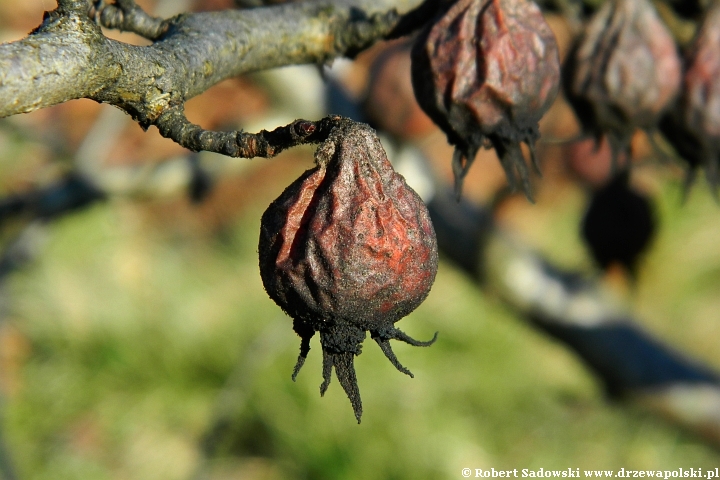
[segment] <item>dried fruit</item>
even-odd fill
[[[564,85],[566,96],[578,115],[584,132],[592,134],[598,139],[606,134],[613,151],[613,158],[616,163],[619,153],[628,151],[632,135],[636,128],[653,129],[676,95],[680,86],[681,66],[674,40],[648,0],[613,0],[607,2],[597,11],[568,55],[564,73]]]
[[[623,265],[632,278],[636,277],[638,260],[649,245],[655,233],[656,222],[654,212],[649,198],[630,187],[628,170],[618,174],[605,185],[594,193],[582,222],[582,236],[596,262],[602,269],[606,269],[616,262]]]
[[[373,61],[369,70],[368,85],[363,107],[364,112],[373,126],[399,139],[412,141],[424,138],[436,129],[435,125],[419,106],[415,99],[411,82],[411,65],[410,54],[412,43],[408,41],[388,45]]]
[[[523,142],[528,144],[535,167],[534,144],[539,135],[537,123],[553,102],[559,88],[560,66],[555,38],[536,3],[524,0],[459,0],[417,39],[412,52],[412,77],[416,98],[424,110],[445,132],[449,142],[456,147],[453,162],[456,190],[459,195],[462,181],[481,146],[495,147],[510,184],[514,187],[519,176],[526,195],[531,198],[528,170],[519,144]]]
[[[687,182],[688,187],[694,179],[696,169],[701,166],[706,167],[706,176],[713,192],[716,192],[718,169],[720,158],[720,48],[720,5],[716,2],[707,12],[688,52],[682,91],[677,106],[664,117],[660,127],[665,136],[690,166]]]
[[[413,375],[397,361],[388,341],[394,338],[416,346],[427,346],[435,341],[418,342],[394,327],[394,323],[413,311],[427,296],[436,275],[438,258],[436,237],[427,210],[420,198],[393,169],[374,131],[369,126],[338,118],[338,124],[315,153],[316,167],[307,171],[287,188],[266,210],[262,218],[259,248],[261,276],[267,293],[294,321],[294,330],[301,338],[300,354],[293,373],[294,380],[310,349],[309,341],[319,331],[323,355],[322,395],[330,384],[332,367],[353,406],[356,417],[360,421],[362,409],[354,368],[354,356],[359,355],[367,330],[398,371]]]

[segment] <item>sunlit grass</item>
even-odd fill
[[[438,343],[426,349],[400,344],[394,347],[400,361],[415,373],[414,380],[397,372],[370,340],[356,363],[365,412],[362,425],[356,425],[349,403],[336,380],[320,399],[321,367],[317,338],[296,384],[289,377],[300,345],[288,319],[266,296],[257,273],[256,246],[261,205],[253,205],[222,240],[187,238],[163,232],[138,219],[140,206],[111,201],[53,224],[46,249],[33,265],[12,277],[10,326],[29,347],[16,358],[18,387],[6,397],[4,416],[7,440],[24,479],[187,479],[201,465],[203,440],[218,417],[229,419],[216,433],[213,459],[203,467],[209,478],[342,478],[460,478],[461,468],[638,468],[715,467],[720,457],[702,443],[653,417],[605,402],[600,386],[565,348],[527,326],[491,296],[485,296],[459,271],[444,261],[428,301],[397,325],[416,338],[425,339],[440,331]],[[675,254],[671,244],[704,235],[708,209],[689,205],[685,215],[664,198],[660,201],[666,229],[647,260],[648,277],[663,276],[676,269],[657,256]],[[698,279],[686,271],[673,277],[677,291],[663,291],[662,282],[644,279],[639,295],[644,314],[656,311],[647,306],[648,288],[661,290],[676,307],[696,313],[704,308],[694,302],[711,300],[713,290],[707,285],[700,300],[689,293]],[[678,345],[712,345],[712,339],[696,337],[698,329],[657,327],[666,334],[676,335]]]

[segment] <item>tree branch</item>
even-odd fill
[[[86,15],[71,8],[74,4],[46,14],[42,25],[21,41],[0,45],[0,117],[27,112],[77,98],[89,97],[103,89],[109,79],[118,76],[121,71],[120,66],[113,63],[103,41],[99,27],[88,20]]]
[[[71,2],[47,14],[43,24],[25,39],[0,46],[0,117],[26,112],[79,98],[88,98],[113,105],[127,112],[145,128],[153,124],[165,113],[227,78],[254,71],[292,64],[324,63],[342,55],[353,55],[389,34],[400,19],[398,12],[405,12],[420,4],[420,0],[325,0],[256,8],[249,10],[233,10],[179,15],[162,24],[168,30],[150,47],[137,47],[105,38],[100,29],[80,6],[83,2]],[[138,21],[126,19],[115,23],[154,37],[148,29],[138,26]]]

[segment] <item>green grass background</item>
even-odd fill
[[[450,263],[442,261],[436,284],[425,304],[397,325],[415,338],[424,339],[439,331],[439,341],[429,349],[394,344],[399,360],[416,374],[414,380],[397,372],[370,340],[355,362],[365,411],[362,424],[357,426],[348,401],[335,378],[324,398],[318,396],[321,379],[320,350],[317,338],[296,384],[289,379],[300,345],[289,320],[265,294],[258,274],[256,250],[260,215],[266,202],[280,192],[270,192],[250,203],[221,235],[196,236],[153,225],[143,215],[144,204],[115,199],[53,223],[43,252],[27,269],[13,275],[9,286],[10,314],[5,327],[26,346],[9,361],[16,387],[5,395],[2,414],[5,439],[23,479],[184,479],[188,478],[229,479],[461,479],[461,468],[630,469],[714,468],[720,464],[718,452],[654,416],[605,401],[599,384],[566,348],[531,328],[491,296],[486,296]],[[663,229],[645,263],[635,297],[635,309],[645,326],[665,341],[719,368],[720,263],[718,207],[703,188],[697,188],[686,205],[680,206],[678,181],[665,182],[658,200]],[[528,241],[563,264],[586,263],[576,232],[580,203],[567,201],[567,206],[539,214],[536,235]],[[212,456],[204,457],[212,430]]]

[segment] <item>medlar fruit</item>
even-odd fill
[[[354,356],[361,354],[361,345],[368,331],[394,366],[403,373],[413,375],[399,363],[388,342],[394,338],[416,346],[429,346],[435,339],[425,342],[415,341],[393,325],[414,310],[427,296],[436,276],[438,257],[436,237],[426,208],[421,199],[393,169],[375,133],[370,127],[337,117],[337,124],[315,153],[316,167],[307,171],[289,186],[268,208],[262,216],[259,246],[260,272],[267,293],[294,321],[294,330],[301,338],[300,354],[293,373],[294,381],[310,349],[310,339],[319,331],[323,355],[323,395],[330,382],[333,368],[352,405],[356,418],[360,422],[362,407],[354,367]]]
[[[582,221],[581,234],[598,266],[605,270],[615,263],[622,265],[633,281],[637,279],[637,268],[639,259],[648,248],[656,232],[656,217],[651,199],[631,186],[629,179],[629,170],[623,170],[612,178],[607,184],[593,193]]]
[[[558,50],[554,35],[545,21],[538,6],[528,0],[458,0],[416,40],[412,54],[412,80],[416,97],[423,110],[445,131],[449,142],[456,147],[453,162],[456,190],[459,196],[462,182],[480,147],[494,147],[511,186],[515,186],[518,176],[527,197],[531,199],[528,169],[519,144],[524,141],[529,147],[535,168],[534,143],[539,136],[538,121],[551,105],[559,89],[560,67]]]
[[[649,129],[655,128],[663,112],[671,103],[679,90],[681,74],[681,64],[673,38],[658,16],[652,4],[646,0],[612,0],[603,4],[590,21],[569,54],[564,69],[564,87],[567,99],[574,109],[585,132],[592,134],[599,140],[603,135],[607,136],[613,152],[613,162],[617,165],[619,153],[628,151],[631,138],[636,128]]]

